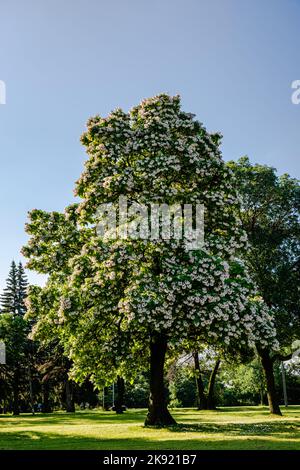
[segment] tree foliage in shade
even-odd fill
[[[6,350],[6,364],[1,366],[0,372],[2,376],[6,376],[5,386],[6,390],[5,395],[11,394],[12,398],[11,403],[12,410],[15,415],[18,415],[20,411],[20,395],[22,387],[27,380],[28,354],[28,343],[27,335],[29,330],[28,325],[24,318],[26,308],[24,302],[28,283],[24,269],[21,263],[17,266],[13,260],[9,273],[3,295],[1,297],[0,330],[0,340],[4,342]]]
[[[27,362],[26,351],[28,326],[24,318],[16,314],[6,313],[2,313],[0,316],[0,340],[5,343],[6,353],[6,364],[0,366],[0,373],[6,375],[6,381],[5,386],[8,391],[7,394],[11,396],[11,407],[14,415],[18,415],[20,412],[20,397],[21,389],[24,389],[24,384],[27,380]]]
[[[268,347],[258,348],[265,369],[271,413],[281,414],[275,392],[275,386],[273,374],[273,364],[276,359],[287,359],[291,357],[291,348],[293,341],[299,338],[300,332],[300,206],[300,182],[286,174],[279,176],[274,168],[264,165],[252,164],[247,157],[243,157],[237,162],[229,162],[228,166],[234,172],[241,201],[239,214],[243,227],[247,233],[249,242],[249,248],[243,255],[250,273],[256,284],[266,304],[271,307],[277,333],[281,354],[272,354]]]
[[[41,337],[51,334],[57,335],[66,353],[73,362],[73,376],[80,380],[89,375],[96,384],[110,383],[119,376],[131,378],[150,360],[150,402],[146,424],[174,424],[173,419],[167,409],[163,381],[165,357],[167,350],[179,348],[190,336],[195,341],[219,342],[233,349],[243,344],[249,347],[258,342],[262,345],[276,347],[275,334],[268,308],[255,295],[255,290],[238,255],[245,248],[247,240],[237,215],[238,201],[232,183],[231,172],[224,163],[219,149],[220,135],[208,133],[202,124],[195,120],[193,115],[182,111],[179,96],[159,95],[144,101],[127,113],[117,109],[106,118],[96,116],[89,121],[81,142],[87,147],[88,158],[84,170],[76,186],[76,193],[82,200],[81,204],[68,207],[63,215],[35,210],[30,213],[27,228],[30,239],[23,252],[29,259],[28,266],[51,275],[45,288],[32,287],[28,301],[29,315],[37,319],[35,334]],[[203,204],[205,208],[205,245],[200,249],[188,250],[183,240],[143,239],[108,239],[97,235],[95,228],[99,220],[98,208],[101,203],[110,203],[112,208],[117,208],[120,196],[127,196],[129,203]]]

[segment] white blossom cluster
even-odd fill
[[[119,109],[113,112],[106,118],[94,117],[88,123],[88,131],[82,136],[82,142],[86,145],[89,156],[85,170],[77,183],[76,194],[84,199],[77,210],[82,220],[91,221],[95,220],[96,208],[102,203],[111,202],[117,204],[118,197],[125,194],[131,200],[140,203],[162,202],[169,204],[203,204],[206,209],[205,227],[207,248],[231,256],[238,249],[246,248],[246,236],[242,231],[236,213],[233,209],[238,203],[236,194],[231,185],[230,170],[224,166],[218,146],[214,139],[199,122],[195,120],[192,114],[181,111],[179,96],[159,95],[149,100],[145,100],[128,114]]]

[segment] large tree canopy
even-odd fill
[[[29,314],[37,318],[35,333],[43,337],[54,333],[58,336],[73,364],[73,376],[81,380],[88,375],[98,384],[109,383],[118,375],[132,377],[150,356],[150,406],[146,424],[171,424],[173,420],[166,407],[163,395],[163,367],[167,348],[177,348],[189,339],[223,344],[233,349],[258,343],[264,346],[276,347],[275,333],[269,311],[258,297],[238,255],[246,247],[247,239],[238,216],[238,201],[232,182],[231,172],[223,162],[219,148],[220,135],[209,134],[193,115],[182,111],[179,96],[160,95],[144,101],[127,113],[117,109],[106,118],[97,116],[89,120],[82,142],[87,148],[88,158],[83,172],[76,186],[76,195],[83,199],[79,204],[69,207],[64,214],[33,211],[26,229],[31,238],[23,251],[29,259],[28,267],[51,274],[45,288],[32,287],[28,304]],[[128,205],[162,203],[170,205],[201,204],[205,206],[205,245],[191,250],[182,238],[99,237],[96,228],[100,220],[99,205],[108,204],[117,211],[120,196],[126,196]]]

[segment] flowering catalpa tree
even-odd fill
[[[167,349],[179,349],[191,339],[224,346],[233,349],[258,343],[276,347],[275,333],[269,312],[255,294],[243,265],[236,257],[246,246],[247,240],[237,216],[238,201],[231,184],[231,172],[224,164],[219,148],[220,135],[210,133],[190,114],[182,111],[179,96],[160,95],[144,101],[127,114],[118,108],[105,119],[98,116],[90,119],[82,139],[89,156],[75,192],[83,201],[67,209],[65,214],[33,212],[26,230],[32,236],[23,253],[29,258],[29,267],[51,274],[45,288],[32,288],[29,297],[29,314],[37,317],[36,334],[45,335],[50,331],[58,336],[73,364],[73,376],[81,381],[87,375],[97,384],[110,383],[119,375],[130,378],[150,359],[150,399],[146,425],[167,425],[175,423],[167,408],[164,393],[164,362]],[[188,238],[197,222],[197,207],[204,207],[205,233],[204,244],[188,244]],[[145,208],[177,208],[169,217],[171,227],[166,237],[165,226],[159,214],[157,225]],[[129,216],[125,229],[120,207],[120,198],[125,198]],[[196,207],[189,215],[193,227],[186,227],[182,208]],[[107,220],[107,233],[103,228],[103,212]]]

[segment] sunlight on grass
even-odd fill
[[[213,449],[300,449],[300,406],[284,409],[284,417],[270,416],[266,407],[245,407],[221,408],[217,411],[197,411],[190,409],[174,409],[172,413],[178,422],[177,426],[162,429],[146,428],[143,425],[146,410],[131,410],[120,416],[112,412],[93,411],[89,412],[80,411],[74,414],[69,414],[61,412],[36,416],[24,415],[17,417],[6,415],[0,415],[0,449],[121,449],[162,449],[166,450]]]

